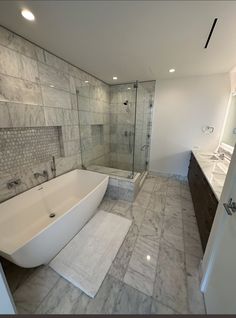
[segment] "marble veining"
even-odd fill
[[[198,163],[209,184],[219,202],[220,199],[224,184],[228,170],[230,162],[227,158],[223,159],[224,160],[218,159],[219,160],[211,159],[215,157],[214,153],[209,153],[197,151],[192,151],[192,152]]]
[[[17,286],[9,279],[10,286],[14,291],[13,295],[19,313],[35,313],[42,314],[46,313],[87,314],[109,314],[113,313],[122,314],[145,314],[200,314],[205,313],[204,301],[200,291],[199,266],[202,255],[202,251],[188,183],[177,178],[160,176],[154,177],[147,176],[142,191],[146,200],[144,204],[138,199],[132,204],[119,200],[104,199],[100,207],[111,214],[119,215],[132,221],[132,224],[95,298],[91,298],[46,266],[30,271],[28,277],[24,271],[20,280],[21,271],[16,275],[18,282]],[[175,188],[180,188],[179,194],[175,194],[177,201],[173,200],[166,203],[167,192],[171,192]],[[153,198],[159,207],[155,208]],[[14,269],[10,268],[9,276]],[[178,226],[174,228],[174,221]],[[158,189],[164,190],[159,193]]]

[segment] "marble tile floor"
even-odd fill
[[[94,299],[89,297],[60,276],[47,266],[42,266],[34,270],[24,270],[10,264],[10,270],[6,270],[6,275],[19,313],[26,314],[34,313],[41,314],[107,314],[205,314],[205,308],[202,295],[199,290],[199,266],[202,255],[201,245],[188,184],[173,177],[154,177],[149,175],[135,201],[131,204],[127,201],[104,199],[99,208],[109,212],[117,214],[132,220],[132,225],[98,293]]]

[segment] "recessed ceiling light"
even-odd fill
[[[173,68],[171,69],[169,69],[170,74],[171,73],[175,72],[175,69]]]
[[[85,80],[85,83],[89,83],[89,81],[87,80]]]
[[[26,19],[30,21],[34,21],[35,19],[35,17],[32,12],[26,9],[23,9],[21,12],[22,16]]]
[[[126,89],[131,90],[131,88],[129,87]]]
[[[56,87],[53,85],[52,85],[48,85],[52,88]]]
[[[146,257],[149,262],[151,258],[151,257],[152,256],[148,255]]]
[[[113,76],[113,80],[117,80],[119,78],[117,76]]]

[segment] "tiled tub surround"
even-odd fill
[[[207,180],[215,195],[219,202],[223,188],[228,170],[230,162],[228,159],[220,160],[222,159],[215,160],[215,155],[214,153],[210,153],[198,151],[192,151],[192,152],[196,159],[199,164],[200,167]]]
[[[80,135],[78,121],[78,111],[76,93],[85,100],[87,92],[91,92],[92,97],[89,101],[89,107],[93,110],[92,115],[94,124],[104,125],[104,131],[109,131],[108,124],[108,116],[109,86],[84,72],[33,44],[1,27],[0,28],[0,128],[33,127],[49,127],[60,126],[62,131],[62,136],[64,151],[64,156],[56,159],[57,175],[61,174],[81,166]],[[36,180],[33,176],[33,172],[45,170],[48,170],[50,179],[52,176],[50,169],[50,162],[46,161],[29,168],[21,168],[13,172],[0,171],[0,202],[12,196],[28,189],[45,180]],[[15,177],[20,177],[23,183],[15,189],[8,190],[6,186],[7,181]],[[105,145],[94,148],[94,153],[104,158],[104,154],[107,154],[107,140]],[[81,129],[82,139],[86,136],[90,137],[85,131],[90,129],[86,122],[85,117],[85,130]],[[79,102],[81,109],[88,104],[82,103],[80,98]],[[88,157],[94,159],[94,155]],[[85,146],[89,145],[86,141]]]
[[[19,313],[32,313],[47,314],[52,313],[63,314],[75,314],[84,313],[88,314],[123,313],[146,314],[144,313],[161,314],[190,313],[201,314],[205,312],[202,295],[199,290],[199,265],[202,255],[202,251],[188,183],[173,178],[159,177],[148,177],[133,204],[120,200],[104,199],[99,208],[109,212],[117,214],[132,220],[133,223],[98,293],[93,300],[58,275],[46,265],[35,270],[26,270],[10,264],[4,264],[7,278]]]
[[[133,202],[137,195],[147,174],[142,175],[139,173],[135,172],[133,178],[130,179],[131,171],[122,170],[108,167],[92,165],[88,166],[88,170],[94,171],[109,175],[109,180],[108,187],[106,193],[106,197],[112,199],[118,200],[119,199],[126,201]]]
[[[33,128],[0,128],[0,171],[8,173],[15,170],[22,168],[29,168],[37,164],[45,162],[51,160],[52,155],[57,158],[62,156],[63,150],[61,140],[61,131],[60,127],[35,127]]]

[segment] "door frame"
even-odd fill
[[[229,197],[233,184],[234,178],[232,177],[236,176],[236,146],[232,155],[232,156],[228,171],[224,185],[220,200],[217,209],[208,241],[201,265],[201,272],[202,276],[201,285],[201,291],[204,293],[208,284],[210,275],[212,270],[212,267],[214,263],[218,250],[219,243],[221,239],[222,233],[221,229],[223,228],[227,218],[229,217],[224,210],[223,205],[224,202],[228,202]]]

